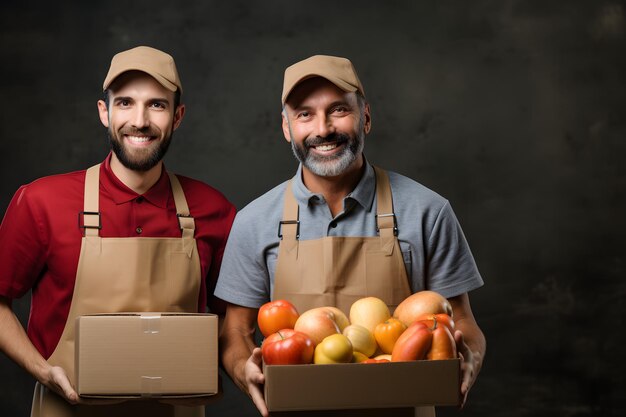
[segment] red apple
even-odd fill
[[[261,349],[264,362],[269,365],[305,364],[312,363],[314,352],[314,345],[311,339],[306,335],[291,329],[283,329],[271,335],[264,340]]]

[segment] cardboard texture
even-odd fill
[[[452,406],[460,404],[460,359],[451,360],[399,362],[367,364],[291,365],[268,365],[264,367],[265,379],[265,398],[268,408],[272,412],[304,410],[327,410],[412,407],[429,405]]]
[[[218,393],[217,316],[212,314],[158,313],[118,313],[80,316],[76,321],[76,343],[75,356],[76,384],[79,395],[87,397],[140,397],[161,396],[180,397],[212,395]]]

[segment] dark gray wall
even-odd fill
[[[471,294],[474,312],[488,339],[488,356],[464,416],[620,416],[626,413],[622,327],[624,320],[626,174],[623,161],[626,148],[625,95],[626,6],[623,0],[363,1],[114,1],[66,3],[4,0],[0,8],[0,95],[2,107],[0,114],[0,210],[2,214],[18,186],[45,175],[80,169],[103,159],[107,152],[104,130],[98,121],[95,104],[112,54],[145,43],[173,53],[184,83],[187,115],[167,158],[168,168],[212,183],[240,207],[292,174],[296,166],[280,130],[280,93],[284,67],[316,52],[351,57],[364,83],[373,112],[373,129],[365,148],[370,161],[414,178],[448,198],[457,212],[487,285]],[[33,380],[0,354],[0,416],[27,417]],[[256,415],[248,400],[226,381],[224,401],[208,410],[207,415]],[[14,303],[19,318],[26,324],[30,302],[27,297]],[[455,409],[445,409],[439,415],[458,415]]]

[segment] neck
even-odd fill
[[[332,216],[334,217],[343,210],[343,199],[351,192],[352,192],[362,177],[365,167],[362,155],[355,162],[355,163],[344,172],[338,176],[330,177],[318,176],[303,166],[302,174],[304,184],[311,192],[323,195],[330,209]]]
[[[111,169],[117,178],[125,185],[134,191],[138,194],[143,194],[149,190],[160,178],[162,169],[162,161],[149,170],[147,171],[135,171],[127,168],[119,161],[113,152],[111,160]]]

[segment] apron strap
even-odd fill
[[[85,237],[99,237],[99,231],[102,227],[101,222],[101,215],[99,211],[99,183],[100,163],[87,169],[85,180],[84,203],[84,210],[79,213],[78,223]],[[175,174],[168,173],[176,207],[177,217],[182,234],[184,251],[190,256],[193,249],[193,242],[195,230],[195,222],[189,211],[188,205],[181,185]]]
[[[398,234],[397,223],[393,208],[393,204],[391,188],[387,172],[377,167],[374,167],[376,180],[377,215],[376,213],[377,228],[381,241],[381,248],[389,257],[393,252],[397,234]]]
[[[279,223],[278,232],[278,236],[282,241],[282,243],[287,251],[291,251],[298,246],[299,230],[299,207],[292,190],[292,180],[289,180],[284,193],[284,202],[283,215],[282,219]]]
[[[193,242],[195,230],[195,223],[194,219],[191,215],[188,206],[182,187],[176,175],[170,172],[168,172],[169,177],[175,203],[179,226],[182,232],[183,246],[184,251],[190,256],[193,249]]]
[[[78,219],[79,228],[83,230],[83,236],[99,236],[99,231],[101,228],[101,216],[99,210],[99,181],[100,163],[87,169],[85,178],[84,193],[84,207],[82,212],[79,212]]]
[[[387,172],[377,167],[374,167],[376,180],[377,215],[376,213],[377,228],[381,241],[381,248],[388,256],[392,255],[395,244],[397,233],[398,235],[397,223],[393,209],[393,204],[391,188]],[[284,200],[283,217],[279,224],[278,235],[286,249],[290,251],[297,247],[299,235],[299,207],[292,191],[292,180],[289,180],[284,194]]]

